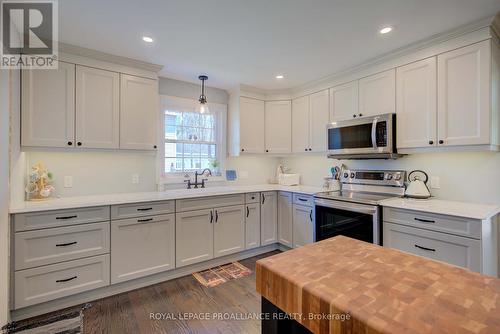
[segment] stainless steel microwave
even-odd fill
[[[328,157],[340,159],[394,159],[401,156],[397,154],[396,145],[396,114],[386,114],[333,122],[327,126],[327,139]]]

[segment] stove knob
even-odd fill
[[[400,180],[401,178],[401,173],[400,175],[399,173],[395,175],[394,179],[396,180]]]
[[[353,172],[351,172],[350,176],[351,178],[355,178],[355,173]]]
[[[349,176],[349,175],[346,171],[343,175],[344,178],[348,178]]]
[[[391,174],[387,174],[386,177],[387,180],[391,180],[393,177],[393,175]]]

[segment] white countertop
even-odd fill
[[[311,195],[318,192],[325,191],[322,187],[306,186],[283,186],[276,184],[261,184],[263,185],[243,186],[228,186],[210,187],[202,189],[177,189],[158,192],[124,193],[117,194],[95,195],[60,198],[56,198],[41,202],[32,202],[12,203],[9,212],[13,214],[20,213],[88,207],[110,205],[156,201],[223,195],[267,191],[285,191],[303,194]]]
[[[420,199],[400,198],[390,198],[380,202],[380,205],[388,207],[398,208],[419,211],[469,218],[483,220],[488,219],[496,215],[500,212],[500,206],[494,205],[489,205],[473,203],[462,202],[442,200],[433,198],[424,200]]]

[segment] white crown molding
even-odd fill
[[[90,58],[98,60],[136,68],[157,73],[163,69],[163,65],[154,64],[130,58],[115,55],[91,49],[81,47],[65,43],[59,42],[59,52],[84,57]]]

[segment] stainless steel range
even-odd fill
[[[342,235],[372,243],[381,244],[381,210],[378,204],[385,199],[393,197],[403,197],[405,188],[404,184],[407,172],[399,170],[344,170],[340,178],[342,187],[340,191],[323,192],[315,194],[315,241],[323,240],[338,235]]]

